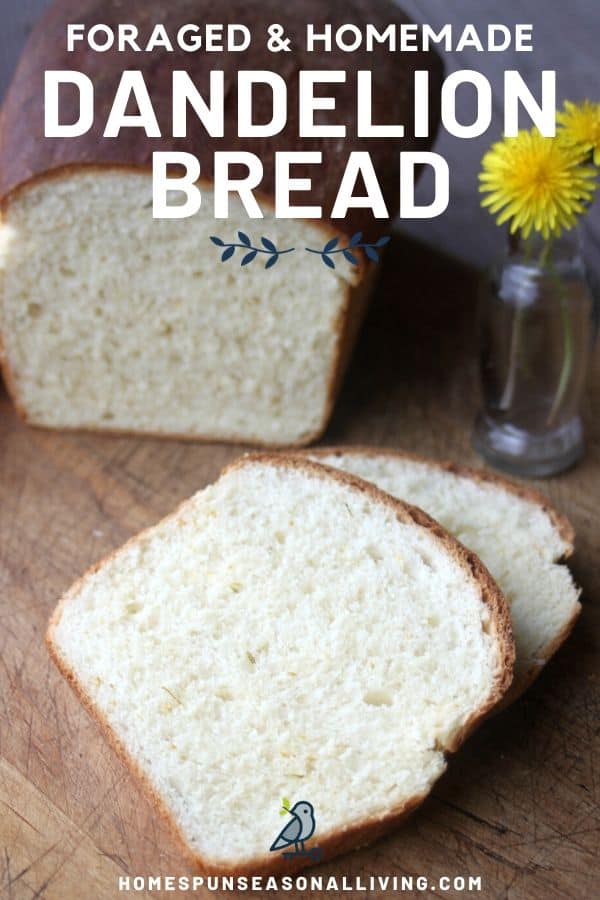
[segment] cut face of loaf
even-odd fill
[[[323,246],[330,233],[318,225],[270,218],[249,224],[238,203],[225,223],[213,221],[210,189],[204,191],[203,213],[186,221],[154,221],[148,207],[152,198],[151,174],[112,168],[85,169],[31,182],[9,201],[0,233],[0,306],[6,375],[16,401],[28,420],[41,426],[101,429],[224,439],[276,445],[303,444],[316,437],[325,426],[348,353],[364,309],[369,275],[348,265],[329,271],[317,255],[299,252],[283,255],[275,266],[265,271],[266,254],[242,267],[238,258],[221,264],[221,250],[209,241],[212,234],[237,242],[237,231],[250,231],[258,247],[264,233],[281,249]]]
[[[319,846],[325,858],[366,843],[394,825],[424,798],[445,768],[445,752],[456,749],[469,731],[499,701],[510,683],[513,653],[508,612],[503,597],[483,566],[428,517],[350,476],[303,459],[247,457],[154,528],[140,535],[78,582],[58,605],[47,636],[52,654],[81,697],[108,728],[115,743],[145,779],[201,870],[228,872],[292,870],[310,863],[306,856],[290,860],[268,850],[286,822],[279,814],[282,797],[313,804],[317,828],[309,846]]]
[[[574,532],[569,522],[553,509],[542,495],[492,474],[429,461],[393,452],[374,449],[324,449],[310,454],[323,463],[338,467],[368,480],[393,495],[424,509],[481,558],[504,593],[510,605],[516,649],[514,682],[508,699],[514,699],[529,685],[568,636],[580,612],[579,593],[566,566],[558,563],[573,552]]]
[[[308,0],[283,6],[279,0],[227,0],[227,20],[249,29],[253,39],[244,53],[188,52],[157,47],[150,53],[119,50],[117,45],[99,54],[78,41],[72,52],[65,41],[68,23],[79,22],[86,33],[100,22],[114,28],[123,21],[123,0],[54,0],[31,34],[3,105],[0,133],[0,199],[4,224],[0,237],[0,331],[5,350],[4,370],[14,399],[29,421],[46,426],[103,429],[281,445],[306,444],[324,429],[363,313],[371,265],[358,272],[345,260],[333,271],[303,248],[322,249],[330,238],[362,232],[369,242],[389,234],[389,222],[375,219],[367,207],[351,207],[343,221],[275,220],[267,209],[275,203],[275,152],[320,152],[320,165],[292,165],[292,177],[310,179],[310,189],[291,195],[291,205],[321,208],[324,216],[330,216],[352,151],[368,151],[390,216],[400,203],[398,155],[403,151],[425,151],[431,146],[438,122],[442,66],[435,52],[391,53],[385,45],[312,54],[304,45],[307,26],[335,31],[350,23],[364,32],[368,24],[380,33],[410,23],[395,3],[369,0]],[[204,180],[199,215],[186,220],[152,221],[151,154],[166,151],[188,152],[199,159]],[[45,71],[77,70],[93,82],[96,114],[90,131],[73,138],[45,138],[44,95]],[[282,131],[274,137],[238,137],[238,69],[273,71],[286,81],[289,117]],[[252,221],[233,203],[228,220],[214,220],[211,190],[216,152],[253,153],[263,165],[260,204],[266,218]],[[222,137],[211,137],[190,106],[186,137],[173,137],[172,71],[185,70],[201,96],[209,103],[210,72],[223,70],[226,100]],[[146,0],[127,4],[127,19],[144,45],[159,22],[171,37],[185,26],[215,22],[213,0]],[[140,70],[157,116],[161,136],[149,139],[143,127],[123,127],[116,138],[104,138],[104,128],[124,70]],[[315,125],[345,125],[346,138],[299,138],[299,71],[346,71],[345,81],[316,86],[316,94],[332,97],[332,108],[315,114]],[[241,268],[242,249],[226,264],[209,240],[211,233],[231,242],[240,228],[259,246],[263,235],[282,249],[297,248],[265,272],[263,255]],[[358,139],[357,71],[372,71],[372,123],[405,126],[405,137]],[[414,80],[416,71],[429,73],[429,137],[414,136]],[[269,53],[264,39],[271,23],[280,23],[293,38],[292,53]],[[61,92],[61,121],[74,123],[79,117],[78,92]],[[255,123],[270,122],[269,91],[256,90]],[[355,194],[363,195],[360,177]]]

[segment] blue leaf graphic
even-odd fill
[[[249,247],[250,247],[251,243],[250,239],[244,232],[240,231],[238,231],[238,237],[240,241],[244,246]]]
[[[379,262],[379,257],[377,253],[373,247],[366,245],[364,249],[366,255],[371,261],[375,262]]]
[[[270,268],[276,264],[278,260],[278,255],[276,254],[269,258],[265,265],[265,269],[269,269]]]
[[[241,263],[241,266],[244,266],[248,264],[254,260],[257,254],[257,250],[253,250],[245,255]]]
[[[328,256],[322,254],[322,259],[325,264],[326,265],[330,268],[335,269],[335,264],[333,260]]]
[[[223,253],[221,259],[222,263],[228,260],[233,256],[235,251],[235,247],[233,246],[229,246]]]
[[[385,236],[381,238],[376,242],[375,247],[381,247],[386,245],[390,242],[391,238],[391,236]]]
[[[356,232],[352,237],[349,243],[349,247],[353,247],[360,243],[362,239],[362,232]]]
[[[224,246],[224,243],[222,239],[216,236],[211,236],[210,239],[213,243],[214,244],[218,246]]]
[[[347,249],[343,249],[343,254],[344,258],[349,262],[354,265],[358,265],[358,260],[355,255]]]
[[[261,237],[261,241],[263,245],[269,252],[276,253],[277,249],[274,243],[266,237]]]
[[[327,253],[332,250],[337,246],[339,242],[339,238],[333,238],[325,245],[323,253]]]

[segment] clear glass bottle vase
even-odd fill
[[[579,460],[583,452],[583,429],[580,414],[580,404],[596,330],[596,312],[577,233],[569,233],[559,239],[544,241],[534,238],[513,246],[502,261],[491,270],[481,301],[480,364],[483,399],[483,407],[476,421],[473,438],[474,448],[493,466],[526,477],[548,476],[568,468]]]

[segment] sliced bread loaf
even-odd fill
[[[376,266],[364,259],[356,268],[338,255],[335,271],[303,248],[321,249],[336,236],[342,243],[359,230],[372,242],[389,233],[389,224],[358,204],[342,219],[329,220],[351,151],[368,151],[392,217],[400,200],[398,153],[430,147],[437,123],[442,65],[434,51],[393,54],[383,45],[312,53],[305,46],[304,33],[309,22],[320,34],[326,26],[389,29],[409,22],[395,4],[384,0],[309,0],[290,5],[274,0],[228,0],[226,20],[249,28],[251,43],[245,52],[188,52],[174,41],[177,33],[215,22],[213,0],[148,0],[123,5],[122,0],[54,0],[30,37],[3,106],[0,136],[0,358],[13,401],[29,423],[56,428],[83,428],[239,441],[275,446],[309,444],[326,426],[363,315]],[[91,131],[68,139],[44,137],[44,72],[76,69],[94,83],[96,113]],[[201,166],[202,205],[197,215],[187,219],[153,220],[152,156],[153,152],[178,151],[198,156]],[[238,137],[238,75],[238,71],[272,71],[286,81],[289,117],[282,132],[272,137]],[[233,192],[228,219],[214,219],[215,154],[224,151],[251,153],[264,171],[257,195],[264,219],[252,219]],[[209,93],[211,71],[223,70],[225,86],[223,137],[210,137],[189,104],[186,137],[172,137],[173,71],[186,72],[206,103],[219,104]],[[156,114],[161,136],[149,138],[143,127],[122,127],[117,137],[103,137],[108,115],[125,70],[142,73]],[[348,72],[343,83],[316,85],[317,96],[333,96],[335,108],[316,111],[315,124],[346,126],[347,138],[299,137],[300,74],[303,70]],[[322,159],[321,165],[292,164],[292,178],[311,180],[311,190],[291,193],[291,205],[322,208],[323,219],[275,218],[276,156],[278,152],[315,151]],[[157,43],[151,53],[115,45],[96,53],[79,40],[71,51],[66,40],[68,23],[78,22],[86,34],[94,25],[115,30],[126,20],[144,46],[159,23],[175,43],[172,51]],[[372,121],[378,125],[406,125],[405,138],[358,138],[357,71],[372,70]],[[431,138],[414,137],[414,72],[427,70],[430,81]],[[292,38],[291,52],[270,53],[266,46],[267,28],[278,22]],[[61,91],[61,122],[76,122],[80,116],[77,90]],[[256,124],[271,121],[270,93],[259,85],[254,93]],[[232,260],[220,262],[225,248],[213,246],[211,236],[239,246]],[[280,257],[270,255],[262,238],[281,251],[291,251]],[[244,178],[246,165],[232,166],[231,178]],[[250,240],[257,251],[253,259],[243,240]]]
[[[505,599],[479,560],[425,515],[356,478],[307,460],[262,455],[243,459],[154,528],[140,535],[81,579],[60,602],[47,633],[51,653],[84,702],[108,728],[115,744],[150,787],[157,804],[175,827],[194,863],[203,871],[236,872],[294,870],[311,863],[307,854],[284,858],[277,837],[287,821],[279,816],[282,797],[313,806],[316,828],[310,842],[325,858],[366,843],[393,826],[424,798],[445,768],[445,752],[455,750],[480,719],[502,698],[510,683],[514,651]]]
[[[580,612],[579,594],[568,569],[559,563],[573,552],[574,531],[568,520],[554,509],[543,495],[486,471],[468,469],[447,463],[438,463],[407,454],[364,448],[351,449],[323,449],[310,454],[319,461],[346,470],[370,481],[391,494],[424,509],[482,559],[510,603],[517,654],[513,684],[507,700],[515,699],[533,680],[568,636]]]

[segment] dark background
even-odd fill
[[[494,121],[488,133],[475,140],[459,140],[441,132],[435,149],[448,159],[451,171],[451,205],[444,215],[436,219],[402,223],[402,228],[440,249],[476,265],[486,264],[503,249],[504,237],[489,215],[480,209],[477,188],[477,175],[481,157],[491,142],[501,136],[503,99],[502,94],[502,72],[506,69],[518,69],[534,89],[540,82],[540,73],[544,68],[557,70],[558,101],[589,99],[600,101],[600,0],[506,0],[502,3],[476,0],[403,0],[401,5],[417,21],[426,21],[436,28],[450,21],[459,31],[467,23],[477,24],[484,36],[487,23],[513,24],[518,22],[533,24],[533,53],[479,53],[472,49],[459,53],[444,54],[446,69],[471,68],[481,71],[490,79],[494,92]],[[21,48],[29,30],[42,10],[49,5],[49,0],[0,0],[0,98],[4,95]],[[600,268],[600,203],[597,202],[585,225],[588,253],[594,266]],[[426,176],[418,189],[423,197],[429,196]],[[465,121],[470,121],[467,91],[461,97],[465,104]]]

